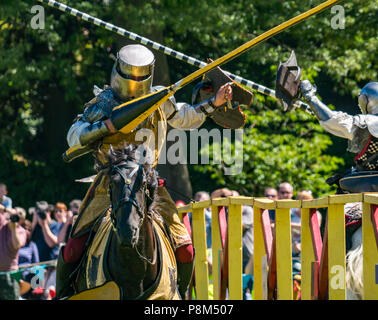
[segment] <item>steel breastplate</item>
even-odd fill
[[[154,113],[145,120],[142,124],[138,126],[138,129],[126,134],[119,132],[115,134],[105,137],[102,141],[100,148],[101,152],[99,152],[96,152],[96,156],[104,165],[108,160],[100,153],[107,153],[111,147],[115,150],[125,147],[125,144],[133,144],[137,146],[145,142],[135,138],[139,129],[146,129],[150,130],[151,134],[147,139],[146,144],[152,146],[153,150],[151,150],[154,154],[154,160],[153,167],[157,164],[161,149],[163,145],[164,141],[159,140],[165,140],[167,128],[167,122],[164,114],[160,106]],[[159,132],[159,125],[162,131],[163,132]]]

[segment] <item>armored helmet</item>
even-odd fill
[[[119,98],[125,101],[139,97],[149,93],[151,89],[153,77],[155,58],[153,53],[144,46],[136,44],[137,45],[128,45],[121,48],[117,55],[117,58],[112,70],[110,84],[112,89]]]
[[[364,86],[361,90],[359,94],[358,99],[359,106],[363,114],[378,114],[378,82],[370,82]]]

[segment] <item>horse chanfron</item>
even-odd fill
[[[134,248],[139,240],[140,229],[145,219],[147,209],[146,196],[147,185],[146,170],[138,161],[135,156],[136,146],[130,146],[125,150],[115,151],[111,150],[109,156],[110,169],[109,172],[110,185],[111,205],[112,208],[111,215],[113,226],[117,239],[120,245],[125,247]]]

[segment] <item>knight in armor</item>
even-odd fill
[[[378,191],[377,177],[378,163],[378,82],[371,82],[365,85],[361,90],[358,97],[358,104],[362,114],[352,116],[344,112],[337,111],[333,111],[316,96],[316,86],[312,85],[309,80],[302,80],[299,86],[300,94],[310,107],[324,129],[334,135],[343,138],[348,139],[348,151],[357,154],[354,158],[355,166],[343,175],[335,175],[331,182],[337,182],[342,191],[347,192],[361,192]]]
[[[299,86],[300,94],[306,101],[324,129],[334,135],[343,138],[348,139],[348,151],[356,154],[354,160],[356,165],[343,174],[335,174],[326,181],[330,184],[337,184],[338,188],[337,193],[345,193],[378,192],[378,82],[368,82],[361,90],[358,97],[358,104],[362,113],[353,116],[346,113],[329,109],[316,95],[316,87],[307,80],[302,80]],[[345,205],[345,210],[346,253],[352,248],[353,243],[352,236],[356,230],[360,230],[361,222],[361,203],[353,203]]]
[[[112,124],[111,117],[113,108],[123,103],[163,88],[158,86],[152,86],[155,58],[152,52],[142,45],[128,45],[121,48],[111,73],[110,86],[106,86],[102,89],[95,87],[94,93],[95,97],[85,105],[84,112],[77,116],[67,134],[67,140],[70,147],[97,144],[94,153],[96,161],[106,167],[108,159],[106,155],[111,147],[115,150],[123,148],[128,144],[140,145],[142,143],[153,152],[153,167],[157,164],[163,144],[166,138],[167,124],[178,129],[194,129],[200,127],[205,121],[207,115],[211,115],[217,108],[232,99],[232,87],[228,84],[223,85],[214,96],[195,105],[176,102],[174,96],[171,97],[132,131],[126,134],[116,130]],[[109,207],[110,202],[109,193],[109,176],[99,171],[89,189],[80,208],[78,217],[72,229],[70,238],[67,243],[62,249],[59,256],[57,282],[57,298],[65,297],[73,294],[68,275],[76,268],[84,251],[89,232],[96,218]],[[165,188],[162,184],[157,190],[159,202],[154,206],[154,210],[163,217],[169,229],[172,239],[177,262],[179,281],[179,290],[181,294],[186,291],[192,273],[194,253],[190,236],[178,216],[176,206]],[[144,140],[138,138],[139,129],[149,129]]]

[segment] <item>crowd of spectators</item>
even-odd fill
[[[53,205],[45,201],[37,201],[34,207],[29,208],[27,212],[23,207],[13,207],[12,199],[8,196],[7,187],[4,183],[0,183],[0,300],[29,299],[52,299],[55,295],[55,276],[56,268],[55,263],[59,253],[60,247],[66,243],[81,204],[81,200],[72,200],[68,207],[62,202],[57,202]],[[253,280],[253,253],[254,249],[253,228],[253,210],[252,206],[242,205],[242,260],[243,274],[249,276],[247,291],[252,290]],[[301,244],[300,240],[301,212],[299,208],[292,208],[291,212],[292,242],[293,272],[301,272],[300,261]],[[284,181],[276,188],[271,186],[266,188],[263,196],[272,200],[293,199],[294,189],[290,183]],[[225,188],[221,188],[210,192],[200,191],[195,194],[194,201],[202,201],[222,197],[239,196],[238,191]],[[204,210],[205,218],[206,242],[209,254],[208,259],[209,271],[211,272],[212,263],[211,250],[212,245],[211,228],[212,214],[210,206]],[[311,191],[303,190],[297,192],[296,199],[301,200],[308,200],[313,199]],[[275,210],[269,210],[269,214],[272,228],[274,229],[275,217]],[[317,213],[320,226],[322,217],[318,211]],[[176,203],[184,205],[183,200]],[[229,210],[226,206],[226,218]],[[250,296],[244,294],[244,298]],[[30,268],[37,265],[37,268]],[[191,221],[191,212],[189,216]]]
[[[49,300],[55,297],[55,284],[56,262],[60,248],[67,240],[73,222],[81,204],[81,200],[72,200],[68,208],[62,201],[51,204],[45,201],[37,201],[35,205],[27,210],[21,207],[13,207],[12,199],[8,197],[7,187],[4,183],[0,183],[0,300],[16,300],[20,299],[37,300]]]

